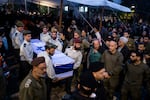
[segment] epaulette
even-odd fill
[[[17,36],[17,33],[15,33],[15,36]]]
[[[32,80],[30,79],[28,79],[25,84],[25,88],[29,88],[29,87],[32,82]]]
[[[26,47],[26,43],[24,43],[24,47]]]

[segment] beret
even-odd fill
[[[58,47],[52,43],[47,42],[45,46],[45,48],[49,48],[48,49],[52,48],[56,49]]]
[[[17,27],[24,27],[24,26],[23,22],[19,21],[17,21],[16,24]]]
[[[87,72],[89,71],[82,73],[80,77],[80,83],[79,81],[80,85],[90,88],[94,89],[97,88],[97,83],[92,73],[93,72]]]
[[[31,31],[29,30],[24,30],[23,33],[23,35],[31,34]]]
[[[37,57],[36,59],[35,57],[31,63],[32,66],[38,66],[40,64],[45,62],[45,58],[43,57]]]
[[[102,69],[103,67],[104,69],[104,64],[100,62],[92,62],[91,64],[90,62],[89,69],[91,72],[96,72]]]

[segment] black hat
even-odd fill
[[[17,21],[16,24],[17,27],[24,27],[24,25],[22,21]]]
[[[58,47],[52,43],[47,42],[45,46],[45,49],[49,49],[52,48],[56,49]]]
[[[40,64],[45,62],[45,58],[43,57],[37,57],[36,59],[35,57],[31,63],[32,66],[38,66]]]
[[[81,74],[80,78],[80,82],[79,82],[81,86],[83,86],[94,89],[97,88],[97,83],[92,73],[93,72],[85,72]]]
[[[104,69],[104,64],[99,62],[92,62],[94,63],[90,63],[89,68],[90,71],[92,72],[96,72],[102,69],[103,67]]]
[[[23,35],[31,34],[31,31],[29,30],[24,30],[23,33]]]

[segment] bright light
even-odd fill
[[[69,9],[68,5],[67,7],[66,5],[64,8],[65,11],[68,11]]]
[[[83,7],[85,6],[80,6],[79,8],[79,12],[88,12],[88,7],[87,6]]]
[[[85,12],[88,12],[88,7],[85,7]]]
[[[130,7],[133,9],[136,7],[133,5]]]
[[[82,6],[80,7],[79,8],[79,12],[84,12],[84,7]]]
[[[54,3],[47,0],[48,1],[37,0],[39,1],[35,0],[28,0],[28,2],[30,2],[40,5],[49,7],[56,8],[58,5]]]

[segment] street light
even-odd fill
[[[131,12],[133,12],[134,14],[135,10],[135,5],[132,5],[131,8]]]
[[[65,11],[69,11],[69,7],[67,6],[65,6],[64,9]]]

